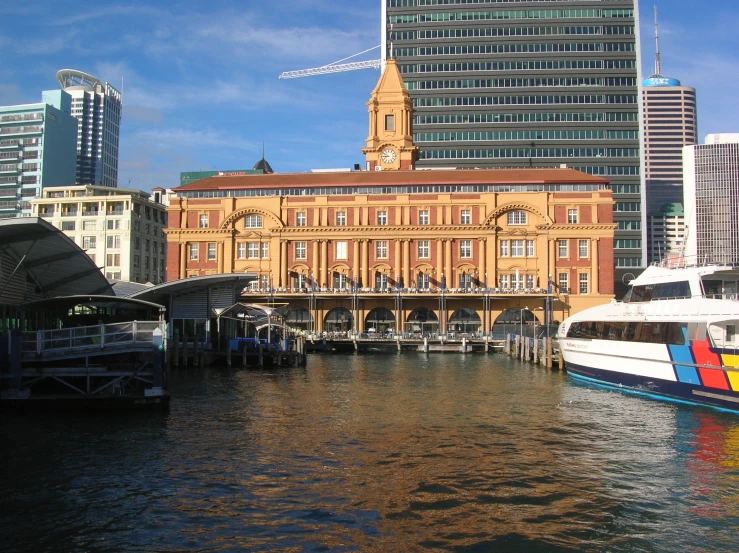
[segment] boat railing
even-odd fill
[[[703,255],[687,256],[676,254],[668,254],[663,257],[661,261],[652,263],[652,265],[667,268],[677,269],[711,267],[715,266],[726,269],[731,269],[735,266],[726,260],[726,256],[722,255]]]

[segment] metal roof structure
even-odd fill
[[[169,298],[194,291],[204,289],[210,286],[227,284],[242,283],[244,287],[250,282],[256,279],[256,275],[248,273],[226,274],[210,275],[188,278],[159,284],[137,292],[133,293],[129,297],[143,300],[167,306]]]
[[[113,295],[110,285],[100,270],[88,255],[67,236],[61,231],[40,217],[0,219],[0,296],[0,303],[17,305],[35,299],[84,294]]]
[[[58,82],[63,89],[74,88],[81,88],[91,90],[96,86],[101,84],[100,80],[93,76],[83,71],[71,69],[62,69],[55,74]]]

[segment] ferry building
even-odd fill
[[[222,273],[252,273],[257,277],[252,287],[243,291],[243,301],[280,306],[291,326],[315,332],[489,333],[496,322],[545,321],[545,309],[551,309],[550,322],[612,299],[614,290],[613,198],[607,180],[568,168],[413,170],[419,151],[412,141],[412,104],[394,60],[389,60],[369,102],[369,134],[365,146],[366,170],[340,173],[263,174],[214,176],[175,188],[168,210],[167,247],[167,280]]]

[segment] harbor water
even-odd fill
[[[0,548],[5,552],[237,551],[324,552],[366,551],[543,552],[734,552],[739,542],[739,415],[658,401],[577,383],[565,374],[493,354],[402,354],[384,355],[311,355],[307,367],[266,370],[181,369],[173,374],[171,410],[166,414],[106,414],[2,415]]]

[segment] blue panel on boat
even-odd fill
[[[671,345],[669,346],[670,355],[673,360],[678,380],[681,382],[699,385],[701,384],[697,371],[694,367],[680,365],[677,363],[682,363],[690,365],[695,363],[689,346],[681,346]]]

